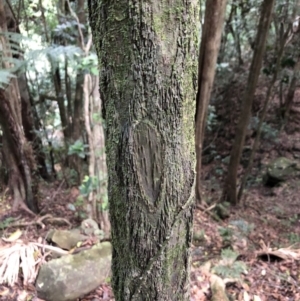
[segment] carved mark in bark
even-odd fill
[[[163,156],[164,152],[163,145],[163,140],[160,133],[156,129],[154,126],[147,122],[140,122],[134,129],[133,137],[134,153],[135,155],[134,164],[137,171],[138,180],[142,195],[150,209],[155,209],[152,207],[156,205],[162,189],[163,177]]]

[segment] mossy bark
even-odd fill
[[[178,0],[162,1],[109,1],[89,0],[91,26],[100,64],[100,90],[104,106],[103,111],[106,124],[106,144],[108,175],[108,191],[112,232],[113,257],[112,270],[113,274],[112,283],[116,300],[189,300],[189,248],[192,232],[192,221],[193,185],[194,177],[191,152],[193,148],[187,138],[193,131],[193,106],[190,107],[191,119],[186,116],[188,104],[192,104],[195,94],[192,76],[196,74],[197,42],[196,38],[197,30],[198,1],[182,1]]]

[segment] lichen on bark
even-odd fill
[[[113,258],[112,269],[113,273],[112,282],[116,300],[188,300],[189,247],[192,231],[192,186],[194,177],[191,153],[194,148],[186,138],[193,133],[193,113],[191,118],[185,118],[184,114],[193,112],[193,108],[187,109],[186,103],[193,103],[195,94],[193,82],[196,73],[197,43],[197,1],[181,1],[177,0],[165,1],[106,1],[90,0],[89,4],[91,24],[99,60],[100,70],[100,89],[104,105],[103,113],[106,124],[106,146],[109,181],[108,192],[112,230]]]

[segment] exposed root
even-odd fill
[[[58,217],[54,217],[50,214],[45,214],[47,215],[42,216],[37,219],[33,220],[29,222],[20,222],[12,223],[8,225],[5,227],[3,228],[21,227],[26,227],[34,225],[39,225],[43,230],[45,227],[44,221],[46,220],[49,222],[62,222],[66,223],[70,228],[72,225],[67,219]],[[35,217],[37,217],[36,214]]]

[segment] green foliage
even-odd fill
[[[97,192],[99,186],[103,185],[102,181],[101,181],[96,177],[91,177],[86,175],[84,178],[82,183],[79,188],[80,194],[80,195],[77,199],[76,203],[74,204],[76,208],[83,207],[84,207],[85,198],[87,198],[92,191]],[[101,198],[101,202],[97,202],[97,204],[99,211],[103,211],[108,210],[108,197],[106,192],[105,194],[101,195],[97,194],[96,197],[99,201]],[[83,213],[79,210],[78,213],[81,217],[83,217]],[[103,181],[107,181],[105,180],[107,179],[103,180]]]
[[[69,43],[75,43],[77,38],[78,31],[77,26],[78,28],[77,22],[76,20],[72,20],[70,21],[66,21],[56,26],[53,31],[53,36],[54,34],[55,39],[58,39],[66,41]],[[79,25],[83,28],[85,27],[81,24]]]
[[[10,63],[9,64],[10,67],[6,69],[1,69],[4,67],[0,65],[0,88],[5,88],[9,83],[11,79],[16,77],[18,71],[22,69],[26,62],[17,57],[22,57],[23,51],[20,46],[24,37],[20,34],[16,33],[0,33],[0,35],[4,36],[6,41],[7,45],[5,45],[7,49],[7,55],[4,50],[0,52],[0,62]]]
[[[298,222],[299,219],[298,214],[294,214],[293,216],[289,217],[289,222],[290,220],[291,224],[293,224],[297,222]]]
[[[86,175],[83,180],[82,184],[80,185],[79,189],[82,196],[87,197],[89,194],[90,193],[97,188],[98,184],[98,180],[97,177],[90,177]]]
[[[232,222],[231,220],[229,224],[237,228],[239,231],[241,235],[245,236],[249,234],[253,231],[255,225],[247,223],[245,220],[233,220]]]
[[[82,219],[88,218],[87,217],[86,213],[83,209],[85,205],[85,199],[83,195],[79,195],[76,200],[74,204],[76,212],[75,215],[81,218]]]
[[[223,249],[221,253],[221,259],[220,263],[213,268],[213,271],[217,274],[224,278],[240,278],[242,273],[245,273],[247,268],[246,264],[241,261],[237,261],[239,254],[229,249]]]
[[[228,227],[220,227],[218,230],[221,237],[222,237],[223,241],[231,241],[234,233],[233,234],[233,229],[232,229]]]
[[[295,59],[293,57],[289,56],[290,57],[284,57],[281,61],[281,67],[284,68],[291,68],[293,69],[295,67],[296,63]]]
[[[269,140],[273,140],[277,138],[278,134],[278,130],[275,129],[270,125],[265,122],[263,122],[262,125],[261,134],[262,138],[269,139]],[[256,130],[258,129],[259,119],[259,118],[255,116],[256,117],[252,117],[250,125],[252,129]]]
[[[13,73],[12,71],[0,69],[0,89],[4,89],[9,83],[11,79],[16,77]]]
[[[105,211],[109,209],[108,197],[107,193],[103,195],[102,198],[102,202],[101,204],[99,203],[100,208],[98,208],[102,211]]]
[[[207,116],[206,126],[208,131],[212,131],[214,127],[217,123],[217,116],[215,112],[216,111],[214,106],[210,105],[209,105],[208,109]]]
[[[2,221],[0,223],[0,229],[2,230],[6,229],[9,225],[15,221],[15,218],[11,217],[8,217],[6,218]]]
[[[95,53],[91,53],[87,56],[82,58],[82,59],[79,63],[79,68],[85,71],[89,71],[90,73],[94,75],[98,75],[99,74],[98,65],[98,59]]]
[[[88,196],[92,191],[97,191],[97,188],[103,184],[97,177],[93,177],[85,176],[82,183],[79,188],[80,193],[83,198]],[[98,200],[99,198],[103,202],[99,203],[99,206],[102,206],[98,209],[103,210],[107,210],[108,208],[108,198],[107,194],[103,194],[105,195],[97,195]],[[106,178],[105,180],[102,181],[106,181]]]
[[[59,62],[63,62],[67,59],[74,63],[72,64],[73,69],[77,58],[81,56],[83,53],[80,47],[73,45],[56,45],[54,44],[47,47],[42,46],[32,40],[28,43],[26,52],[25,57],[27,62],[33,62],[33,65],[31,65],[31,69],[27,67],[27,71],[36,71],[36,68],[43,66],[44,68],[46,63],[48,59],[51,63],[52,62],[56,67]],[[39,72],[38,75],[45,76],[44,72]],[[36,46],[34,48],[30,48],[31,44],[29,43],[34,43],[32,44]]]
[[[288,239],[291,244],[293,244],[300,243],[300,235],[297,233],[291,232],[293,233],[288,234]]]
[[[80,157],[81,158],[85,158],[85,157],[87,154],[86,148],[88,148],[88,145],[84,144],[83,143],[82,141],[78,140],[75,143],[69,146],[68,155],[76,155]]]

